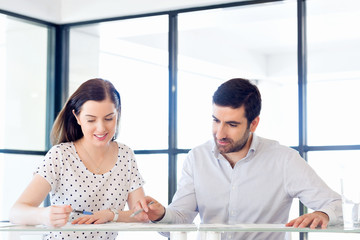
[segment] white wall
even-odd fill
[[[24,15],[59,24],[105,18],[147,13],[179,9],[193,7],[235,2],[236,1],[222,0],[156,0],[149,1],[147,0],[78,0],[0,0],[0,9],[18,13]]]

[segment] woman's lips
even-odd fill
[[[106,139],[107,134],[94,134],[94,135],[98,140],[102,141]]]

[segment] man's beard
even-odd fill
[[[237,152],[243,149],[247,143],[248,140],[250,136],[250,130],[248,127],[242,138],[235,142],[231,139],[227,138],[219,139],[222,141],[230,143],[229,145],[224,147],[218,143],[215,135],[214,134],[214,139],[218,149],[221,154],[223,154]]]

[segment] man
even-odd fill
[[[149,219],[163,223],[191,223],[199,212],[202,223],[224,223],[228,224],[249,223],[287,223],[293,198],[297,198],[308,207],[316,211],[301,216],[289,222],[286,226],[315,228],[316,227],[326,228],[329,223],[338,223],[342,216],[340,195],[331,190],[317,175],[295,150],[281,145],[275,141],[262,138],[254,134],[259,122],[259,118],[261,107],[261,96],[258,88],[247,80],[238,78],[229,80],[221,85],[213,95],[213,135],[214,139],[191,150],[183,166],[182,177],[178,184],[178,189],[171,204],[166,209],[152,198],[147,197],[138,204],[137,208],[143,207]],[[285,233],[223,233],[221,239],[285,239]],[[146,206],[150,201],[155,201],[154,205]]]

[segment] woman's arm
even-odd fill
[[[51,189],[50,184],[40,175],[36,174],[30,183],[13,206],[10,212],[10,222],[17,224],[32,225],[43,224],[48,226],[59,227],[65,225],[68,220],[70,214],[72,210],[71,206],[67,205],[61,206],[53,206],[44,208],[39,206],[45,198]]]
[[[142,221],[140,222],[148,221],[148,218],[146,216],[142,218],[138,218],[130,217],[130,216],[134,211],[133,209],[136,204],[140,199],[144,198],[144,191],[142,187],[139,188],[129,193],[128,198],[128,205],[130,210],[126,211],[122,211],[119,209],[114,209],[118,211],[118,217],[117,222],[137,222]],[[92,215],[83,216],[76,219],[71,223],[73,224],[100,224],[112,221],[114,218],[114,214],[111,210],[107,209],[96,212]]]

